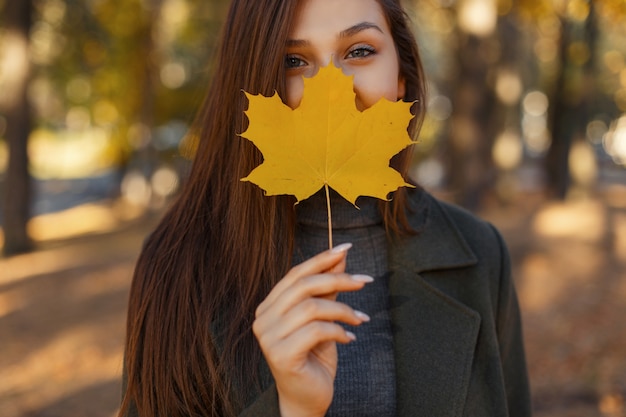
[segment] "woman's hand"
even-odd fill
[[[351,245],[345,244],[324,252],[292,268],[257,308],[253,331],[260,345],[275,380],[278,393],[280,410],[283,417],[324,416],[333,398],[333,385],[337,367],[337,355],[336,342],[348,343],[354,340],[354,335],[344,330],[335,320],[356,326],[370,319],[365,314],[354,310],[346,305],[335,301],[337,292],[360,290],[367,283],[372,281],[371,277],[360,275],[349,275],[344,272],[346,253]]]

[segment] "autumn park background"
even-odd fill
[[[154,225],[187,173],[193,140],[185,134],[210,76],[210,60],[226,5],[226,0],[0,0],[0,244],[4,253],[0,260],[0,417],[113,417],[118,406],[126,303],[133,264],[145,235]],[[535,416],[626,417],[626,0],[407,0],[429,78],[428,112],[411,176],[441,198],[463,205],[500,227],[510,247],[522,310]]]

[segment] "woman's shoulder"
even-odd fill
[[[405,258],[410,257],[420,260],[418,270],[448,269],[487,263],[492,264],[495,268],[502,266],[502,262],[508,262],[508,252],[505,243],[497,229],[491,224],[465,209],[456,205],[441,200],[424,190],[415,189],[409,193],[410,208],[409,223],[416,232],[414,236],[401,242],[398,248]]]
[[[409,192],[409,206],[410,210],[409,221],[414,230],[419,234],[431,232],[437,232],[448,231],[441,236],[448,237],[455,235],[471,244],[480,246],[485,245],[490,246],[494,244],[499,245],[501,238],[496,228],[490,223],[464,208],[436,197],[424,189],[414,189]]]
[[[472,247],[485,247],[488,249],[501,246],[503,242],[501,235],[494,225],[466,209],[454,204],[441,200],[429,195],[433,203],[437,205],[449,220],[459,231]]]

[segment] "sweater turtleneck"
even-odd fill
[[[387,239],[377,198],[361,197],[357,200],[357,208],[331,190],[331,205],[334,246],[349,242],[353,244],[347,256],[346,272],[356,274],[366,274],[374,277],[374,282],[366,285],[361,291],[338,294],[337,300],[371,316],[371,321],[355,327],[342,325],[356,335],[356,341],[346,345],[338,345],[338,364],[333,401],[326,416],[390,417],[395,415],[396,408],[395,387],[395,364],[393,356],[393,341],[389,311],[387,248]],[[294,265],[328,249],[328,218],[325,192],[322,190],[296,206],[297,222],[294,256]]]

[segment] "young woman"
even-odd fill
[[[195,128],[200,143],[191,174],[176,202],[146,242],[135,271],[129,303],[123,402],[119,416],[167,417],[226,416],[530,416],[528,386],[517,302],[511,278],[507,251],[498,233],[489,225],[456,208],[439,202],[420,189],[399,189],[388,203],[360,197],[358,210],[335,194],[332,198],[335,250],[323,250],[327,246],[326,205],[321,193],[295,206],[292,196],[266,197],[257,186],[239,181],[263,160],[252,144],[236,135],[246,129],[244,91],[271,96],[276,90],[290,107],[297,107],[303,92],[303,81],[331,61],[354,79],[357,107],[364,110],[380,99],[415,101],[416,122],[409,128],[415,135],[424,112],[424,78],[415,42],[398,0],[233,0],[224,28],[221,47],[212,84]],[[407,150],[392,160],[392,165],[405,174],[411,156]]]

